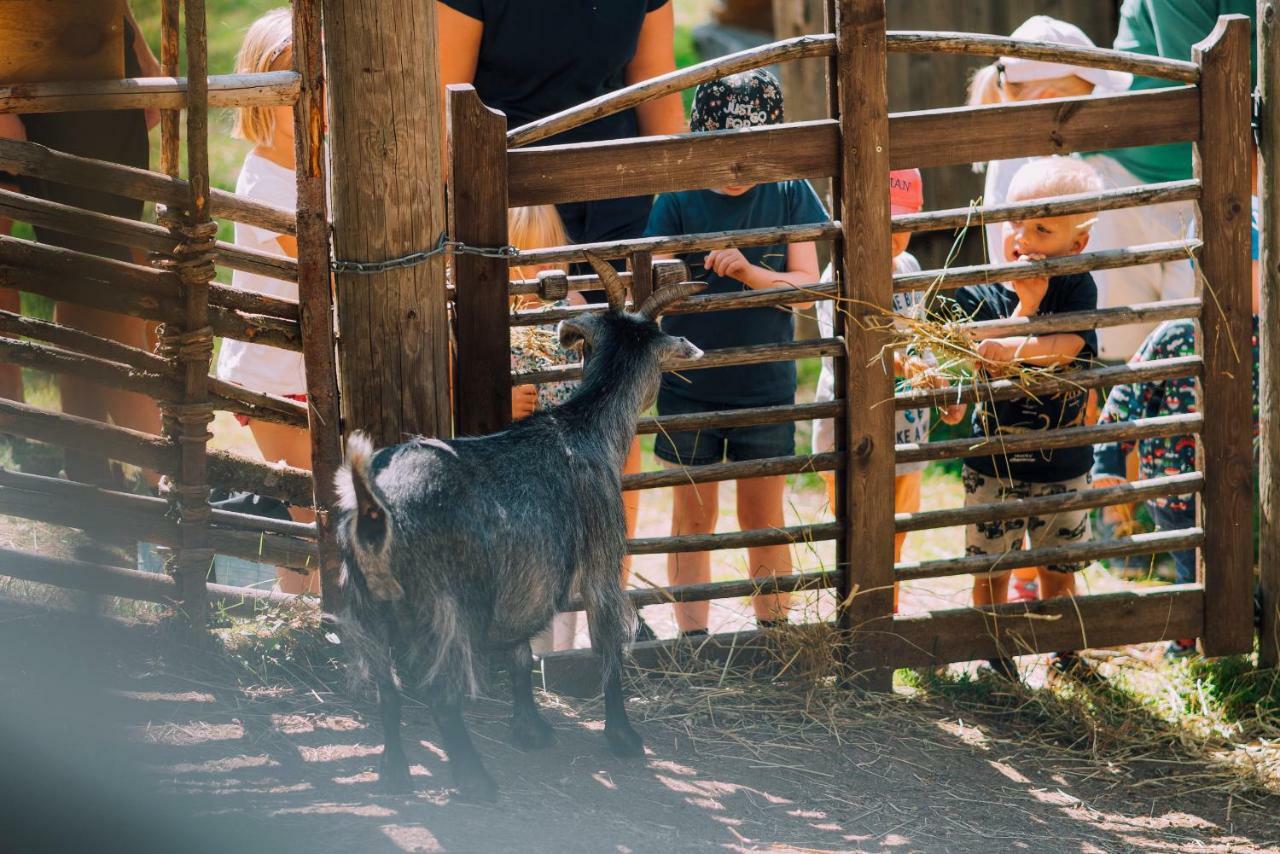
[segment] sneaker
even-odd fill
[[[1164,653],[1164,657],[1169,660],[1178,660],[1187,658],[1196,654],[1197,650],[1195,639],[1177,639],[1170,642],[1166,648]]]
[[[1074,651],[1051,653],[1048,666],[1051,674],[1055,674],[1061,678],[1070,678],[1080,682],[1095,682],[1102,678],[1089,662],[1081,657]]]
[[[688,641],[699,644],[709,636],[708,629],[695,629],[686,631],[679,631],[677,637],[679,640]]]
[[[1010,602],[1023,602],[1038,601],[1039,597],[1038,588],[1038,582],[1034,580],[1024,580],[1015,578],[1011,586],[1013,593]]]
[[[759,630],[764,631],[773,631],[781,629],[789,625],[789,621],[785,618],[777,619],[757,619],[757,625]]]
[[[998,657],[987,660],[987,669],[995,675],[1007,680],[1016,682],[1021,680],[1021,675],[1014,660],[1009,657]]]

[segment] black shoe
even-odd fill
[[[779,618],[775,619],[757,619],[757,626],[762,631],[780,630],[788,626],[790,622],[785,618]]]
[[[1050,656],[1049,665],[1050,671],[1062,677],[1067,677],[1082,682],[1092,682],[1099,681],[1101,677],[1089,662],[1079,656],[1076,651],[1054,653]]]
[[[1020,681],[1021,677],[1016,664],[1012,658],[1008,657],[998,657],[987,660],[987,665],[990,671],[995,675],[1013,682]]]
[[[636,624],[633,642],[639,643],[640,642],[654,641],[658,639],[656,634],[640,614],[637,613]]]
[[[682,631],[678,632],[678,639],[683,640],[700,643],[708,637],[709,633],[707,629],[693,629],[695,630]]]

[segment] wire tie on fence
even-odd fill
[[[331,259],[330,268],[334,273],[352,273],[366,275],[376,274],[398,269],[413,267],[424,263],[434,256],[443,254],[466,255],[494,258],[510,258],[516,256],[519,251],[517,247],[510,245],[495,247],[474,247],[459,241],[448,240],[447,234],[442,233],[434,249],[415,252],[383,261],[369,262]]]

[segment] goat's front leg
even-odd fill
[[[538,749],[548,747],[555,743],[554,729],[542,716],[534,700],[531,670],[532,666],[532,654],[528,640],[513,646],[508,656],[508,667],[512,686],[513,712],[510,735],[511,741],[514,745],[523,749]]]
[[[624,616],[631,605],[623,593],[616,572],[597,588],[584,583],[583,595],[588,617],[592,647],[601,658],[606,721],[605,728],[606,739],[613,754],[624,757],[642,756],[644,752],[643,740],[631,725],[626,710],[621,678],[623,662],[623,645],[629,636],[628,621]],[[609,565],[616,567],[619,562],[615,561]]]
[[[452,771],[453,777],[462,797],[467,800],[491,802],[496,801],[498,792],[497,784],[485,769],[481,758],[468,733],[462,713],[462,702],[460,694],[450,691],[439,692],[433,686],[431,707]]]
[[[401,697],[391,672],[388,670],[377,675],[379,710],[383,729],[384,749],[379,762],[379,784],[385,791],[396,793],[407,793],[412,791],[410,772],[401,737]]]

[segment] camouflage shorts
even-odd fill
[[[1068,510],[1045,516],[1032,516],[973,524],[966,527],[966,555],[998,555],[1026,548],[1025,539],[1030,538],[1030,548],[1043,548],[1085,543],[1090,539],[1089,510]],[[1088,489],[1093,479],[1087,473],[1071,480],[1046,483],[1035,483],[997,478],[980,473],[966,466],[963,471],[966,507],[976,505],[1055,495]],[[1072,573],[1084,568],[1088,562],[1047,564],[1049,571]]]

